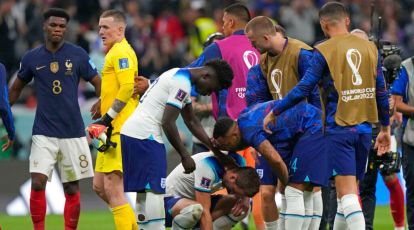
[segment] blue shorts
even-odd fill
[[[173,221],[172,213],[172,209],[177,202],[183,198],[179,196],[170,196],[164,198],[164,205],[166,217],[165,220],[165,227],[172,227],[172,219]],[[211,195],[211,204],[210,211],[211,213],[214,209],[219,200],[224,196],[219,194],[217,195]],[[199,223],[195,226],[193,227],[199,227]]]
[[[352,175],[357,177],[357,179],[362,180],[366,169],[367,159],[369,151],[371,146],[372,134],[368,133],[361,134],[356,131],[355,132],[349,131],[341,131],[343,132],[328,133],[326,136],[327,139],[326,148],[328,156],[332,159],[333,172],[331,173],[334,175]]]
[[[123,167],[124,189],[125,192],[141,192],[147,190],[151,190],[157,193],[165,194],[165,184],[167,167],[166,152],[164,145],[152,140],[146,139],[142,140],[123,135],[121,133],[121,144]]]
[[[269,165],[263,156],[259,154],[258,157],[258,161],[255,166],[256,171],[260,178],[261,184],[262,185],[271,185],[276,186],[277,184],[277,177],[274,173]],[[286,165],[287,166],[289,165],[291,157],[291,153],[290,149],[292,149],[290,143],[280,143],[278,144],[273,146],[279,153]]]
[[[289,176],[289,182],[298,183],[310,183],[314,185],[323,186],[327,186],[332,170],[330,159],[327,154],[325,150],[325,138],[322,132],[318,132],[316,133],[305,133],[298,139],[293,151],[290,163],[288,166]]]

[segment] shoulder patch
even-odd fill
[[[187,92],[183,91],[185,90],[179,89],[175,97],[176,99],[182,102],[187,95]]]
[[[119,67],[120,69],[124,69],[129,68],[128,58],[122,58],[120,59],[119,60]]]
[[[201,187],[209,189],[208,188],[210,187],[211,183],[211,179],[204,177],[202,177],[200,184]]]

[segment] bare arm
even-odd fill
[[[393,95],[395,99],[396,108],[398,112],[400,112],[405,115],[408,116],[413,116],[414,114],[414,107],[411,106],[403,102],[402,96],[397,95]]]
[[[168,140],[171,144],[177,151],[181,158],[182,163],[186,173],[192,173],[195,169],[195,162],[187,151],[180,138],[178,130],[175,123],[180,113],[179,109],[173,106],[167,104],[165,108],[162,120],[162,127],[165,134]]]
[[[95,76],[94,76],[90,82],[94,87],[95,89],[95,93],[97,97],[99,97],[101,92],[101,78],[97,75]]]
[[[16,102],[20,95],[22,90],[25,86],[27,83],[23,81],[17,77],[10,88],[9,93],[9,101],[10,105],[12,105]]]
[[[211,149],[212,149],[212,145],[209,137],[202,126],[199,120],[195,115],[193,109],[192,104],[188,104],[182,109],[181,114],[183,119],[186,125],[194,136],[199,139],[202,143]]]
[[[202,205],[203,209],[203,212],[200,219],[200,228],[204,230],[211,230],[213,229],[212,218],[210,211],[211,203],[211,195],[210,193],[202,192],[196,190],[195,193],[195,200]]]
[[[288,172],[287,167],[279,154],[276,150],[268,140],[266,140],[260,144],[257,150],[260,152],[265,159],[267,163],[271,166],[272,171],[276,174],[280,181],[285,185],[288,183]]]

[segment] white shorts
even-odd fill
[[[58,170],[59,168],[62,183],[76,181],[85,178],[93,177],[93,168],[91,155],[86,137],[72,138],[57,138],[40,135],[34,135],[32,138],[32,142],[30,158],[30,173],[40,173],[48,176],[48,180],[51,181],[52,174],[55,164],[58,163]]]

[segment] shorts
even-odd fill
[[[97,155],[95,169],[96,172],[108,173],[116,171],[118,171],[122,172],[122,162],[121,149],[120,136],[117,132],[117,134],[113,134],[110,139],[110,140],[118,145],[114,148],[110,147],[104,152],[97,152]],[[101,141],[100,144],[102,144]]]
[[[89,148],[86,137],[72,138],[61,138],[49,137],[42,135],[32,135],[32,141],[30,157],[30,173],[40,173],[48,176],[48,180],[51,181],[52,177],[52,173],[55,165],[57,162],[62,183],[77,181],[86,178],[93,177],[93,170],[91,154]]]
[[[310,183],[314,185],[323,186],[327,186],[332,170],[331,162],[325,149],[325,138],[323,132],[318,132],[316,133],[306,133],[301,136],[298,140],[294,147],[291,160],[288,166],[289,176],[289,182],[298,183]]]
[[[166,217],[165,220],[165,227],[172,227],[172,223],[173,219],[172,214],[172,209],[177,202],[182,199],[183,199],[183,197],[177,196],[169,196],[164,198],[164,205]],[[218,202],[223,196],[224,195],[211,195],[211,203],[210,212],[212,212],[216,206]],[[194,226],[195,228],[199,227],[199,223],[198,222],[196,226]]]
[[[121,134],[121,142],[123,166],[124,190],[126,192],[141,192],[147,190],[151,190],[156,193],[165,194],[165,188],[167,169],[166,149],[165,149],[164,145],[153,140],[146,139],[142,140],[124,135]]]
[[[272,185],[276,186],[278,178],[277,177],[272,170],[270,166],[265,159],[261,154],[258,154],[258,162],[257,162],[255,167],[256,171],[259,176],[261,183],[261,185]],[[278,152],[282,158],[286,165],[288,167],[291,157],[291,144],[286,142],[283,143],[280,143],[272,146],[278,151]]]
[[[332,174],[333,176],[338,175],[351,175],[356,176],[357,180],[362,180],[366,170],[368,153],[371,146],[372,134],[368,133],[361,134],[356,132],[348,131],[344,131],[342,132],[328,133],[326,136],[326,150],[328,155],[332,160],[332,165],[333,169]]]

